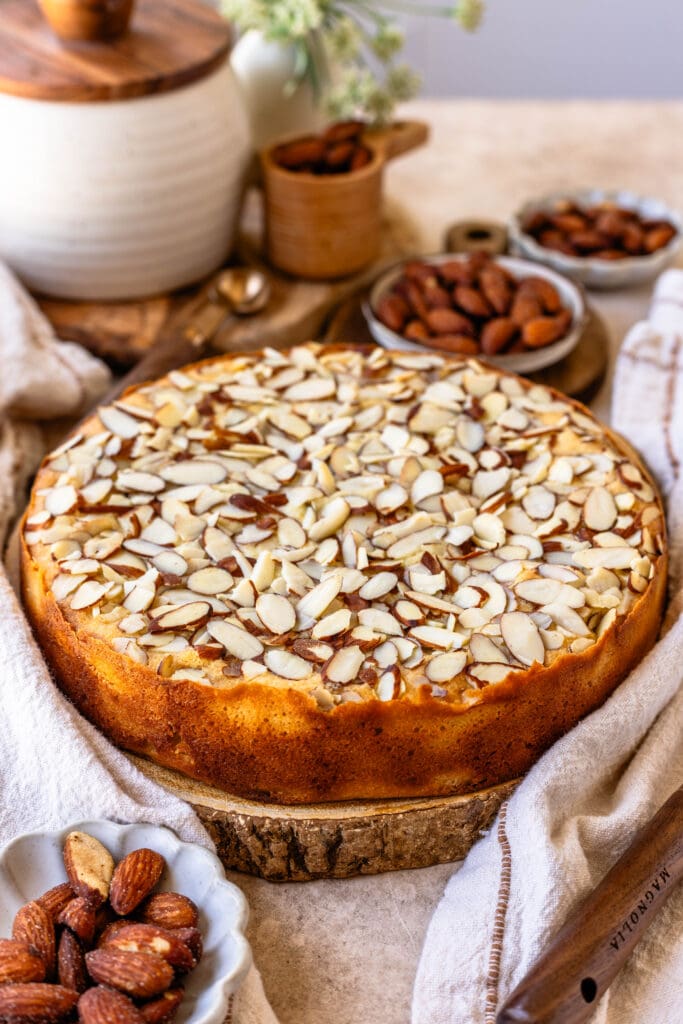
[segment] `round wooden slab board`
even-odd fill
[[[604,322],[594,309],[589,306],[586,327],[577,345],[566,358],[545,369],[524,375],[537,382],[552,387],[571,397],[587,402],[598,392],[606,373],[608,365],[609,339]],[[367,291],[363,291],[344,302],[339,306],[329,323],[325,335],[325,342],[374,342],[362,311],[362,304],[367,297]]]
[[[225,868],[251,874],[273,881],[307,881],[324,878],[340,878],[434,865],[462,859],[477,839],[489,828],[502,802],[511,795],[519,780],[463,796],[286,806],[246,801],[133,755],[127,755],[145,775],[193,806],[214,841]]]

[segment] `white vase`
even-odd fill
[[[250,121],[253,144],[259,150],[281,137],[319,131],[326,120],[310,82],[306,78],[292,91],[288,88],[295,74],[295,48],[291,45],[266,40],[259,30],[249,30],[241,37],[232,51],[231,64],[242,89],[245,104]],[[322,44],[313,39],[316,55],[316,66],[323,88],[329,78]]]

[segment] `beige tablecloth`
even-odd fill
[[[390,165],[387,171],[387,194],[410,211],[426,252],[440,250],[446,226],[457,220],[479,216],[503,219],[527,198],[564,188],[588,186],[621,187],[658,196],[683,210],[683,103],[583,102],[422,101],[407,106],[405,114],[429,121],[433,130],[430,145]],[[248,897],[252,912],[249,934],[271,1004],[283,1024],[408,1024],[415,973],[427,926],[454,869],[451,864],[433,868],[344,881],[274,885],[244,876],[232,875]],[[627,292],[592,293],[591,299],[610,329],[611,361],[629,327],[647,313],[651,289],[647,286]],[[611,373],[591,407],[603,420],[609,420]]]

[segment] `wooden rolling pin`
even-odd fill
[[[669,799],[654,817],[637,835],[634,841],[597,887],[570,917],[547,950],[507,1000],[497,1017],[497,1024],[581,1024],[591,1017],[599,1000],[683,876],[683,790],[681,786]]]

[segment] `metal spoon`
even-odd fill
[[[150,350],[104,399],[104,403],[113,401],[127,388],[135,384],[162,376],[171,370],[199,358],[218,330],[230,316],[245,317],[261,312],[268,304],[271,292],[270,283],[266,275],[260,270],[246,267],[232,267],[219,273],[205,288],[200,302],[195,298],[176,315],[172,323]]]

